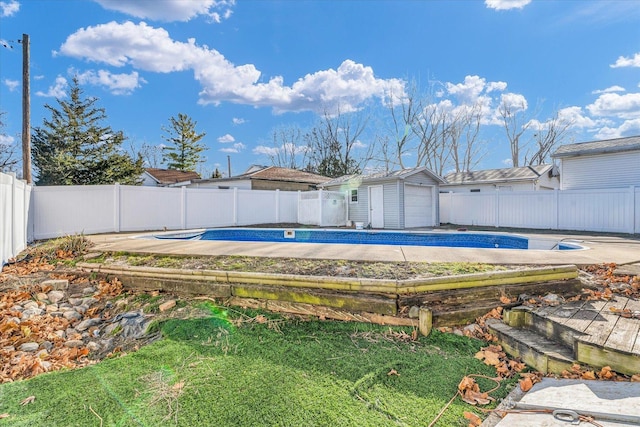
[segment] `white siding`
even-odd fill
[[[561,159],[561,188],[565,190],[615,188],[634,186],[640,186],[640,151],[624,152]]]
[[[399,212],[400,206],[400,197],[398,193],[398,180],[393,180],[393,181],[385,183],[383,187],[384,205],[384,228],[389,229],[398,229],[402,227],[399,220],[400,216]]]
[[[422,227],[433,226],[434,222],[432,210],[433,207],[432,186],[423,186],[406,183],[404,187],[405,205],[405,228]]]

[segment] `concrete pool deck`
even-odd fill
[[[402,246],[308,243],[237,242],[233,241],[193,241],[134,238],[140,236],[149,236],[159,232],[133,233],[106,234],[86,236],[96,244],[95,251],[114,251],[176,255],[196,255],[211,256],[230,255],[241,256],[297,258],[403,262],[407,261],[422,262],[474,262],[500,264],[545,265],[564,265],[568,264],[583,265],[614,263],[618,265],[628,265],[632,271],[637,270],[640,275],[640,239],[636,236],[623,237],[615,236],[580,234],[515,233],[541,243],[540,246],[555,242],[562,241],[577,243],[587,248],[580,250],[538,250],[455,248],[447,247]]]

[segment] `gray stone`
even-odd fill
[[[105,335],[111,335],[116,328],[120,327],[120,324],[118,323],[111,323],[104,328],[103,333]]]
[[[21,345],[20,345],[19,349],[20,351],[29,352],[34,352],[38,350],[39,346],[39,344],[35,342],[28,342]]]
[[[52,303],[57,303],[61,301],[65,296],[64,292],[53,290],[48,293],[48,300]]]
[[[53,343],[49,341],[45,341],[40,344],[40,345],[42,348],[50,352],[53,347]]]
[[[93,294],[96,291],[94,287],[86,287],[82,289],[82,294],[86,296],[87,295]]]
[[[23,304],[23,309],[28,309],[39,308],[39,306],[37,302],[33,301],[29,301]]]
[[[92,307],[90,306],[97,302],[99,301],[95,298],[90,297],[88,298],[83,298],[82,305],[88,307]]]
[[[87,348],[92,352],[98,351],[100,348],[101,347],[100,344],[94,341],[92,341],[87,344]]]
[[[84,346],[84,342],[81,340],[69,340],[64,343],[65,347],[72,348],[76,348]]]
[[[4,346],[6,347],[2,347],[2,350],[7,352],[12,353],[15,351],[15,347],[13,346]]]
[[[75,329],[70,327],[66,329],[65,332],[67,338],[74,338],[74,336],[79,335],[78,331]]]
[[[11,310],[16,311],[22,312],[24,309],[24,307],[20,305],[17,305],[17,304],[13,306],[12,305]]]
[[[17,317],[12,317],[8,319],[8,323],[13,322],[11,323],[19,324],[21,323],[21,319]]]
[[[22,319],[25,320],[30,318],[34,316],[38,316],[42,315],[43,311],[42,309],[36,308],[30,308],[25,310],[24,310],[22,314],[23,315]]]
[[[51,362],[47,361],[41,361],[40,363],[43,368],[45,371],[49,371],[52,365]]]
[[[82,298],[69,298],[68,301],[72,306],[77,306],[81,304],[82,304]]]
[[[83,305],[79,305],[75,307],[75,310],[81,314],[85,314],[88,309],[89,308]]]
[[[93,326],[100,325],[98,324],[102,323],[101,319],[97,318],[90,318],[92,319],[87,319],[81,322],[77,325],[75,327],[76,330],[80,331],[84,331],[88,329]]]
[[[72,309],[73,307],[72,305],[67,302],[63,303],[58,304],[60,310],[62,311],[66,311],[66,309]]]
[[[60,310],[57,304],[50,304],[45,307],[45,311],[48,313],[49,313]]]
[[[71,321],[78,320],[82,319],[82,315],[76,311],[75,310],[71,310],[69,311],[63,312],[63,317],[66,319]]]
[[[57,290],[67,290],[69,286],[69,284],[68,280],[58,279],[54,279],[56,280],[47,280],[42,282],[41,285],[46,286],[50,286],[52,289]]]
[[[415,306],[412,306],[409,311],[408,316],[409,314],[409,318],[419,318],[419,311],[420,311],[419,307]]]
[[[40,349],[36,354],[37,357],[40,358],[46,358],[49,354],[50,353],[46,350],[48,349]]]
[[[54,334],[63,339],[67,336],[66,335],[65,331],[61,330],[58,330],[54,332]]]
[[[55,311],[48,313],[51,315],[49,316],[56,317],[61,317],[63,316],[63,312],[59,311]]]
[[[40,301],[47,301],[48,299],[47,294],[45,293],[40,292],[36,294],[36,298]]]

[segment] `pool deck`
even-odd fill
[[[406,261],[425,262],[475,262],[501,264],[536,265],[563,265],[567,264],[584,265],[607,263],[615,263],[619,265],[627,265],[634,271],[636,266],[640,275],[640,240],[637,236],[621,237],[617,236],[532,233],[516,233],[539,243],[541,247],[560,241],[575,242],[587,248],[582,250],[544,250],[488,249],[437,247],[336,244],[209,241],[183,241],[134,238],[155,233],[132,233],[106,234],[87,236],[96,243],[95,251],[117,251],[177,255],[201,255],[210,256],[229,255],[242,256],[329,259],[402,262]]]

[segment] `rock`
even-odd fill
[[[70,304],[68,303],[62,303],[58,304],[60,310],[63,311],[67,311],[67,309],[71,309],[74,307]]]
[[[128,300],[125,298],[118,300],[115,303],[116,308],[120,308],[127,305],[128,304]]]
[[[55,335],[63,339],[67,336],[66,335],[65,331],[61,330],[58,330],[54,332]]]
[[[75,310],[81,314],[85,314],[87,310],[89,308],[83,305],[79,305],[75,307]]]
[[[92,341],[87,344],[87,347],[91,352],[95,352],[99,350],[101,346],[100,345],[100,344],[94,341]]]
[[[43,311],[42,309],[36,308],[31,308],[24,310],[22,313],[22,319],[25,320],[30,318],[34,316],[38,316],[42,315]]]
[[[63,316],[63,312],[59,311],[52,311],[54,312],[50,312],[49,315],[53,317],[61,317]]]
[[[45,311],[48,313],[49,313],[60,310],[57,304],[50,304],[45,307]]]
[[[54,290],[50,291],[47,295],[48,299],[51,303],[57,303],[62,300],[65,296],[64,292]]]
[[[68,299],[69,304],[70,304],[73,306],[77,306],[83,303],[81,298],[74,298],[72,297]]]
[[[43,341],[40,345],[41,347],[47,351],[51,351],[51,350],[53,347],[53,343],[49,341]]]
[[[36,357],[41,358],[46,358],[49,354],[49,353],[46,349],[42,349],[36,353]]]
[[[23,304],[23,310],[32,309],[36,308],[35,309],[39,308],[39,305],[34,301],[29,301]]]
[[[64,343],[65,348],[66,347],[71,348],[78,348],[84,346],[84,342],[81,340],[69,340]]]
[[[141,338],[146,332],[146,330],[151,320],[150,316],[145,316],[140,310],[135,312],[130,312],[119,314],[113,318],[112,322],[114,323],[118,322],[122,328],[121,336],[128,338]]]
[[[420,311],[419,307],[416,306],[412,306],[409,311],[409,318],[419,318],[419,311]]]
[[[82,295],[90,295],[94,293],[96,291],[94,287],[87,287],[82,289]]]
[[[547,304],[552,306],[559,305],[563,300],[563,298],[557,294],[549,293],[542,298],[542,301]]]
[[[43,293],[41,292],[36,294],[36,299],[38,299],[40,301],[46,301],[48,298],[46,293]]]
[[[41,361],[40,363],[43,368],[45,371],[49,371],[52,365],[51,362],[47,361]]]
[[[21,323],[21,319],[17,317],[10,317],[7,321],[7,323],[12,323],[19,324]]]
[[[39,346],[39,344],[35,342],[28,342],[23,344],[18,348],[20,351],[29,352],[34,352],[38,350]]]
[[[81,322],[77,325],[75,327],[76,330],[80,331],[84,331],[88,329],[93,326],[99,325],[99,324],[103,322],[98,318],[90,318],[92,319],[87,319]]]
[[[24,309],[25,308],[20,305],[15,304],[17,305],[12,306],[11,309],[13,311],[17,311],[22,312]]]
[[[76,329],[70,327],[65,330],[66,337],[70,339],[76,339],[76,337],[80,338],[80,335]]]
[[[1,350],[8,352],[8,353],[12,353],[15,352],[15,347],[13,346],[6,346],[1,348],[3,349]]]
[[[174,300],[169,300],[159,305],[159,311],[162,312],[166,311],[176,306],[176,301]]]
[[[52,289],[57,290],[67,290],[69,286],[69,284],[68,280],[58,279],[54,279],[56,280],[47,280],[42,282],[41,285],[46,286],[50,286]]]
[[[118,328],[122,326],[118,323],[111,323],[104,328],[103,334],[106,335],[110,335]]]
[[[81,305],[85,306],[88,308],[95,303],[99,301],[95,298],[90,297],[88,298],[83,298],[82,304]]]
[[[82,256],[82,259],[85,260],[89,260],[93,259],[98,258],[103,254],[99,252],[91,252],[93,253],[88,253]]]
[[[78,320],[82,319],[82,315],[76,311],[75,310],[71,310],[69,311],[63,312],[63,317],[66,319],[71,321]]]

